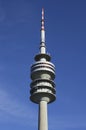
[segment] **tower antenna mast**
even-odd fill
[[[41,26],[41,36],[40,49],[40,53],[43,53],[41,54],[46,53],[45,38],[45,34],[44,21],[44,8],[42,8],[42,13]]]

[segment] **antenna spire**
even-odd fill
[[[41,30],[44,30],[44,8],[42,8],[42,22],[41,20],[42,24],[41,22],[42,26],[41,24]]]
[[[45,39],[45,34],[44,21],[44,8],[42,8],[42,13],[41,26],[41,38],[40,49],[40,53],[41,53],[45,54],[46,52]]]

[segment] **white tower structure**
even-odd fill
[[[31,79],[32,81],[30,85],[31,88],[30,93],[31,94],[30,99],[33,102],[39,104],[39,114],[38,118],[39,116],[38,125],[38,130],[48,130],[48,123],[47,108],[47,104],[52,102],[55,101],[56,97],[56,92],[54,80],[55,78],[55,68],[54,64],[50,62],[51,58],[49,54],[46,53],[45,38],[44,20],[44,9],[42,9],[42,13],[41,28],[41,34],[40,49],[40,53],[36,55],[34,59],[35,59],[35,63],[31,66]]]

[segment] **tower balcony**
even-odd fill
[[[31,79],[34,80],[40,78],[49,79],[54,80],[55,76],[55,67],[51,62],[45,61],[40,61],[36,62],[36,63],[32,65],[31,70]]]
[[[32,80],[34,81],[30,84],[31,88],[30,93],[31,93],[31,97],[30,98],[33,102],[38,103],[42,100],[47,100],[48,103],[53,102],[56,98],[56,93],[55,84],[52,80],[44,79],[39,79],[35,80]]]

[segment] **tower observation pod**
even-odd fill
[[[30,85],[30,95],[31,93],[30,100],[33,102],[39,104],[39,114],[38,118],[39,116],[38,123],[38,130],[48,130],[48,123],[47,108],[47,104],[52,102],[55,101],[56,97],[56,90],[54,81],[55,77],[55,67],[53,63],[51,63],[51,59],[50,55],[46,53],[45,36],[44,19],[44,9],[42,9],[42,13],[41,28],[40,33],[41,31],[40,47],[40,53],[36,55],[34,59],[35,59],[35,63],[31,66],[31,79],[32,81]]]

